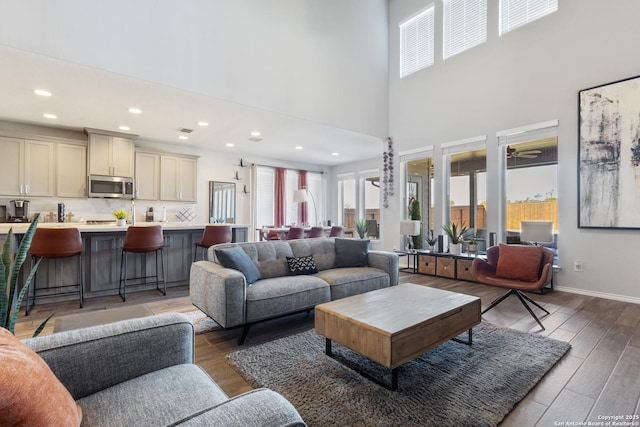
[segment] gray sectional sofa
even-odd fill
[[[252,323],[293,313],[313,309],[317,304],[398,284],[398,256],[392,252],[376,251],[367,251],[366,242],[350,239],[318,238],[287,241],[268,241],[215,245],[208,249],[208,260],[196,262],[192,266],[190,276],[190,294],[192,303],[225,328],[245,325],[239,343],[243,342]],[[252,284],[241,271],[222,266],[215,252],[235,246],[240,247],[259,271],[259,279]],[[318,270],[315,274],[291,275],[287,258],[309,257],[313,258]],[[352,255],[365,244],[364,262],[350,267]]]
[[[208,375],[194,363],[194,327],[186,316],[174,313],[147,317],[28,339],[22,341],[42,358],[80,406],[82,410],[82,426],[160,426],[171,425],[194,426],[306,426],[295,408],[282,396],[268,389],[253,390],[230,399]]]

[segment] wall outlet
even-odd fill
[[[579,272],[583,271],[583,265],[581,260],[575,260],[574,263],[574,271]]]

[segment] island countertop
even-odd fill
[[[51,223],[38,223],[37,228],[78,228],[81,233],[110,233],[125,232],[128,227],[133,224],[128,224],[124,226],[117,226],[115,220],[111,222],[96,224],[89,224],[85,222]],[[161,225],[163,229],[168,231],[179,230],[202,230],[207,226],[229,225],[233,228],[248,228],[248,225],[238,224],[218,224],[198,223],[176,222],[142,222],[138,221],[135,226],[146,226]],[[12,228],[14,234],[25,234],[31,223],[0,223],[0,235],[6,235]]]

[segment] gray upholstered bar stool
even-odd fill
[[[56,286],[61,289],[76,287],[78,290],[49,293],[40,297],[55,297],[77,293],[79,294],[80,308],[83,308],[83,289],[84,285],[83,256],[83,242],[78,228],[37,228],[32,239],[29,251],[31,258],[31,269],[33,269],[36,262],[43,259],[54,260],[78,256],[78,282],[74,284]],[[37,269],[27,291],[27,298],[25,312],[28,316],[30,308],[36,303],[36,292],[45,288],[37,289]],[[47,291],[55,287],[48,287]]]
[[[200,242],[195,243],[193,262],[195,262],[197,257],[197,251],[198,247],[202,248],[203,255],[203,259],[206,259],[205,252],[209,247],[217,244],[226,243],[232,243],[232,229],[230,225],[210,225],[205,227],[203,235]]]
[[[126,292],[127,280],[144,280],[143,282],[133,283],[132,285],[142,285],[147,284],[146,279],[156,278],[156,289],[166,296],[166,276],[164,266],[164,257],[163,252],[164,244],[162,228],[159,224],[155,226],[129,226],[126,232],[122,250],[119,289],[119,294],[124,302],[126,299]],[[139,277],[127,278],[127,255],[129,252],[137,254],[155,253],[155,275],[150,275]],[[163,290],[159,286],[159,280],[160,274],[158,266],[158,253],[160,253],[160,261],[162,272]]]

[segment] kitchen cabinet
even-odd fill
[[[160,196],[161,200],[170,201],[193,202],[197,202],[197,158],[165,155],[161,155],[161,159],[160,172],[161,176],[160,181]]]
[[[145,200],[158,200],[160,195],[159,191],[160,171],[160,155],[152,153],[140,152],[135,152],[135,198]]]
[[[86,156],[87,150],[86,146],[71,144],[57,144],[56,151],[56,183],[57,181],[56,192],[56,196],[67,198],[78,197],[82,198],[87,197],[87,183]]]
[[[89,279],[84,282],[89,285],[88,292],[110,291],[117,290],[119,285],[120,263],[122,246],[124,237],[124,232],[117,235],[109,234],[92,235],[88,238],[89,254],[88,259],[89,265],[86,270]],[[85,251],[87,246],[85,243]]]
[[[189,230],[184,232],[178,231],[174,232],[164,231],[165,246],[164,249],[166,262],[165,269],[167,276],[167,283],[174,282],[188,283],[191,263],[193,246],[192,234]]]
[[[50,142],[12,138],[0,137],[0,145],[3,155],[3,166],[0,170],[0,195],[13,196],[53,196],[54,192],[54,144]]]
[[[133,179],[134,173],[134,140],[138,136],[102,131],[98,131],[91,129],[86,129],[89,136],[88,151],[88,170],[90,175],[99,175],[129,177]]]

